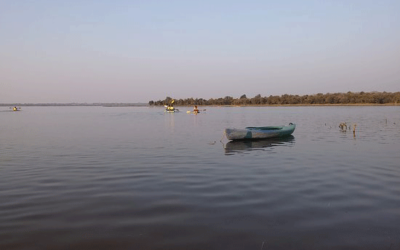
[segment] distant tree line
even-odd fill
[[[174,99],[174,105],[178,106],[197,105],[276,105],[302,105],[325,104],[396,104],[400,103],[400,92],[391,93],[387,92],[348,92],[346,93],[328,93],[324,94],[320,93],[311,95],[292,95],[286,94],[279,96],[274,96],[272,95],[263,97],[259,94],[252,98],[248,98],[245,94],[238,98],[234,98],[230,96],[226,96],[222,98],[213,99],[213,98],[207,100],[202,98],[198,98]],[[160,106],[171,103],[173,98],[167,96],[165,100],[152,101],[154,100],[149,101],[149,105]]]

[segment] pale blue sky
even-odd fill
[[[303,1],[257,1],[207,0],[197,1],[177,0],[109,1],[87,0],[74,1],[0,0],[0,102],[145,102],[162,99],[168,96],[176,98],[211,98],[231,96],[236,98],[243,94],[252,97],[256,95],[309,94],[333,92],[385,91],[392,92],[400,91],[400,1],[395,0],[365,1],[361,0]]]

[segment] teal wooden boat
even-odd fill
[[[252,140],[272,138],[279,137],[283,137],[291,135],[294,132],[296,125],[292,123],[288,124],[290,125],[284,126],[276,126],[254,127],[246,127],[245,129],[241,129],[229,128],[225,129],[225,133],[226,137],[230,140]]]

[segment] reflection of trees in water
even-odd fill
[[[259,94],[252,98],[248,98],[245,94],[239,98],[235,98],[228,96],[221,98],[206,100],[202,98],[198,98],[176,99],[174,104],[178,105],[271,105],[294,104],[387,104],[389,103],[396,104],[400,103],[400,92],[391,93],[389,92],[349,92],[345,93],[328,93],[324,94],[320,93],[312,95],[305,95],[301,96],[297,95],[290,95],[286,94],[279,96],[275,96],[271,95],[267,97],[263,97]],[[172,98],[167,96],[165,100],[153,101],[149,101],[149,105],[161,106],[169,103]]]
[[[290,136],[279,138],[274,138],[258,140],[245,140],[231,141],[224,145],[225,153],[226,154],[237,153],[242,151],[263,150],[267,148],[270,148],[280,146],[284,146],[288,147],[293,146],[295,137],[291,135]]]

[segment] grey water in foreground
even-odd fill
[[[164,113],[162,108],[136,107],[22,107],[22,112],[0,112],[0,249],[257,249],[400,249],[400,107],[375,107],[264,107],[230,108],[205,107],[207,111],[197,115],[187,114],[184,107],[180,113]],[[225,138],[220,142],[225,127],[243,128],[249,126],[286,125],[291,122],[296,123],[296,130],[290,137],[265,141],[231,143]],[[355,138],[352,131],[340,131],[338,125],[343,122],[357,124]]]

